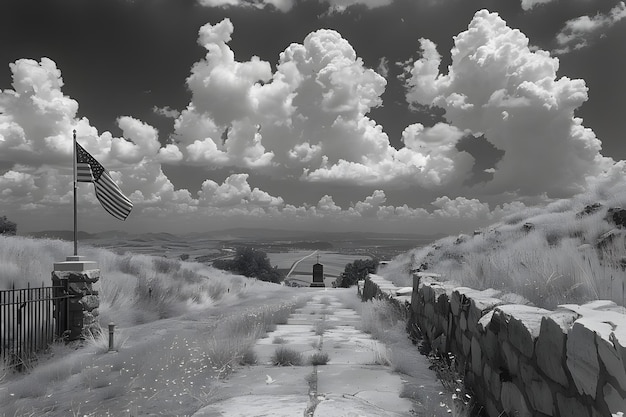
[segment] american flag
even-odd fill
[[[80,145],[76,142],[77,172],[77,182],[93,182],[95,187],[96,197],[106,211],[113,216],[120,220],[125,220],[128,216],[133,206],[132,202],[125,196],[117,185],[110,176],[107,170]]]

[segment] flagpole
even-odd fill
[[[73,202],[74,224],[74,256],[78,256],[77,233],[77,171],[76,148],[76,130],[73,130]]]

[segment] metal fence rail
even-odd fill
[[[41,287],[18,289],[0,290],[0,358],[7,366],[20,368],[31,360],[34,354],[47,348],[57,338],[61,337],[67,326],[68,295],[65,287],[47,287],[42,285]]]

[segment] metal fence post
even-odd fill
[[[114,349],[114,332],[115,324],[113,323],[109,323],[108,327],[109,333],[109,345],[108,349],[109,351],[113,351]]]

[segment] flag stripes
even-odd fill
[[[77,163],[77,181],[80,182],[93,182],[93,177],[90,165],[87,163]]]
[[[131,212],[133,205],[131,201],[124,195],[119,187],[113,180],[106,169],[76,142],[77,166],[77,181],[82,182],[93,182],[95,187],[96,197],[106,211],[113,216],[120,220],[125,220]]]
[[[128,216],[133,206],[132,202],[124,195],[118,186],[114,182],[106,170],[105,170],[98,181],[94,181],[96,196],[105,210],[110,214],[120,220],[125,220]]]

